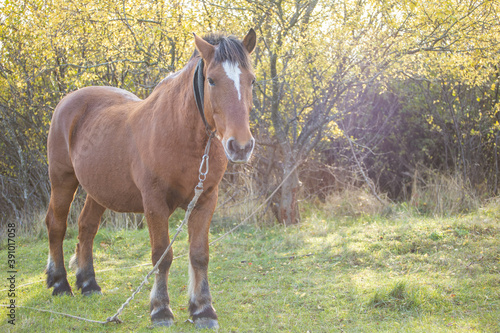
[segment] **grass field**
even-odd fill
[[[409,214],[394,212],[388,217],[341,218],[322,215],[321,210],[312,208],[303,214],[303,223],[298,227],[245,226],[211,247],[209,276],[214,304],[219,316],[220,332],[500,332],[500,208],[497,202],[469,215],[441,219],[413,216]],[[15,301],[17,305],[66,313],[96,320],[103,320],[112,315],[142,280],[151,267],[149,263],[150,249],[147,229],[113,231],[103,228],[96,237],[94,250],[97,279],[103,290],[104,296],[52,297],[44,282],[44,272],[48,250],[46,237],[42,235],[35,240],[17,237],[16,262],[17,268]],[[17,308],[15,326],[7,324],[7,308],[0,308],[0,332],[106,332],[110,331],[139,332],[152,332],[148,313],[150,282],[121,314],[122,324],[94,324],[55,314],[41,312],[21,307]],[[188,268],[186,256],[175,260],[170,271],[169,290],[176,321],[174,328],[152,331],[189,332],[196,331],[188,320],[187,299]],[[4,240],[1,249],[1,267],[0,304],[7,304],[10,299],[6,290],[7,268],[7,248]],[[77,241],[75,229],[70,229],[64,244],[66,262],[71,257]],[[214,239],[232,226],[233,222],[213,223],[210,238]],[[175,256],[187,253],[187,240],[184,231],[174,246]],[[173,233],[182,215],[177,214],[170,225]],[[69,272],[69,281],[74,287],[75,275]]]

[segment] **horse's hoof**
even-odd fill
[[[194,320],[195,327],[198,329],[218,329],[219,327],[218,322],[216,319],[208,318],[199,318]]]
[[[160,320],[158,321],[152,320],[153,327],[170,327],[174,325],[174,320],[172,319],[168,319],[166,320]]]
[[[95,279],[93,276],[84,280],[83,278],[83,274],[81,273],[77,273],[76,276],[76,288],[81,290],[82,295],[87,296],[94,295],[92,294],[97,294],[102,295],[101,288],[97,283]]]
[[[95,294],[102,295],[101,289],[100,287],[95,280],[96,279],[90,279],[90,280],[83,283],[78,283],[77,281],[77,288],[81,288],[82,295],[87,296],[93,295]]]
[[[153,325],[154,326],[169,327],[173,325],[174,323],[173,315],[171,309],[168,307],[162,307],[162,308],[154,310],[151,314],[151,321]]]
[[[52,295],[54,296],[63,295],[73,296],[73,293],[71,288],[67,280],[62,280],[64,281],[54,283],[53,286],[54,287]]]
[[[90,290],[88,291],[82,292],[82,295],[86,297],[92,296],[95,295],[99,295],[99,296],[103,295],[101,291],[99,290]]]
[[[59,291],[55,289],[54,288],[52,295],[55,296],[69,296],[73,297],[74,295],[72,291],[70,289],[69,291],[67,290]]]

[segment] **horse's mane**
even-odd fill
[[[238,63],[243,69],[251,69],[252,66],[247,52],[246,52],[242,43],[236,36],[219,33],[211,33],[204,36],[203,39],[209,43],[215,46],[214,61],[217,63],[222,63],[226,61],[233,63]],[[154,90],[155,90],[170,79],[176,77],[183,69],[166,77],[158,83]],[[199,57],[199,51],[195,49],[190,60]]]
[[[227,35],[220,33],[211,33],[204,36],[203,37],[204,40],[213,45],[216,46],[214,56],[214,61],[217,63],[221,63],[227,61],[234,63],[237,63],[244,68],[247,69],[251,68],[251,63],[247,52],[246,52],[242,43],[238,38],[232,35]],[[199,55],[199,51],[195,50],[192,57],[195,57]]]

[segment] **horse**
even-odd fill
[[[218,186],[229,162],[244,163],[251,157],[255,142],[250,130],[249,115],[252,105],[252,89],[255,79],[250,57],[256,45],[256,33],[252,28],[242,40],[227,34],[210,34],[202,38],[194,34],[195,49],[189,61],[181,70],[163,79],[146,99],[142,100],[130,92],[113,87],[99,86],[86,87],[68,94],[56,106],[49,130],[47,148],[51,194],[46,220],[49,242],[49,253],[46,271],[48,288],[53,288],[52,295],[73,294],[67,278],[63,255],[63,245],[69,209],[79,185],[87,192],[86,200],[78,220],[78,244],[69,265],[76,269],[76,287],[84,295],[101,294],[101,289],[96,280],[93,264],[93,241],[99,227],[102,214],[107,208],[117,212],[144,213],[150,236],[152,265],[155,265],[169,244],[168,219],[177,207],[185,209],[193,197],[198,180],[199,167],[210,132],[215,134],[209,154],[210,168],[204,184],[204,190],[188,221],[189,247],[189,313],[198,328],[218,328],[218,318],[212,303],[207,274],[209,259],[209,228],[218,197]],[[171,248],[159,267],[150,295],[150,317],[153,325],[172,326],[174,322],[167,289],[168,274],[173,258],[173,252]]]

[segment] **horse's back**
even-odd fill
[[[118,88],[102,86],[103,87],[86,87],[73,92],[67,95],[60,101],[55,110],[52,119],[49,132],[48,144],[49,162],[58,156],[52,156],[57,150],[62,149],[68,153],[74,140],[81,130],[85,122],[93,118],[100,113],[107,112],[116,107],[122,105],[132,102],[137,102],[141,101],[137,96],[127,91]],[[126,112],[127,108],[121,108]]]
[[[114,179],[120,174],[131,174],[123,168],[130,167],[130,152],[126,150],[134,145],[127,141],[132,140],[127,120],[129,116],[138,106],[141,100],[133,94],[121,89],[110,87],[87,87],[68,94],[59,103],[54,112],[49,132],[48,146],[49,173],[52,180],[66,173],[74,174],[85,189],[90,192],[106,179]],[[135,192],[132,196],[136,197],[136,190],[130,179],[120,179],[114,183],[119,185],[115,191]],[[95,195],[96,200],[100,195]]]
[[[70,93],[63,98],[56,107],[52,120],[51,129],[58,122],[66,123],[67,120],[73,120],[87,113],[98,112],[106,109],[107,107],[119,105],[128,103],[142,101],[137,96],[125,90],[113,87],[103,86],[90,86]]]

